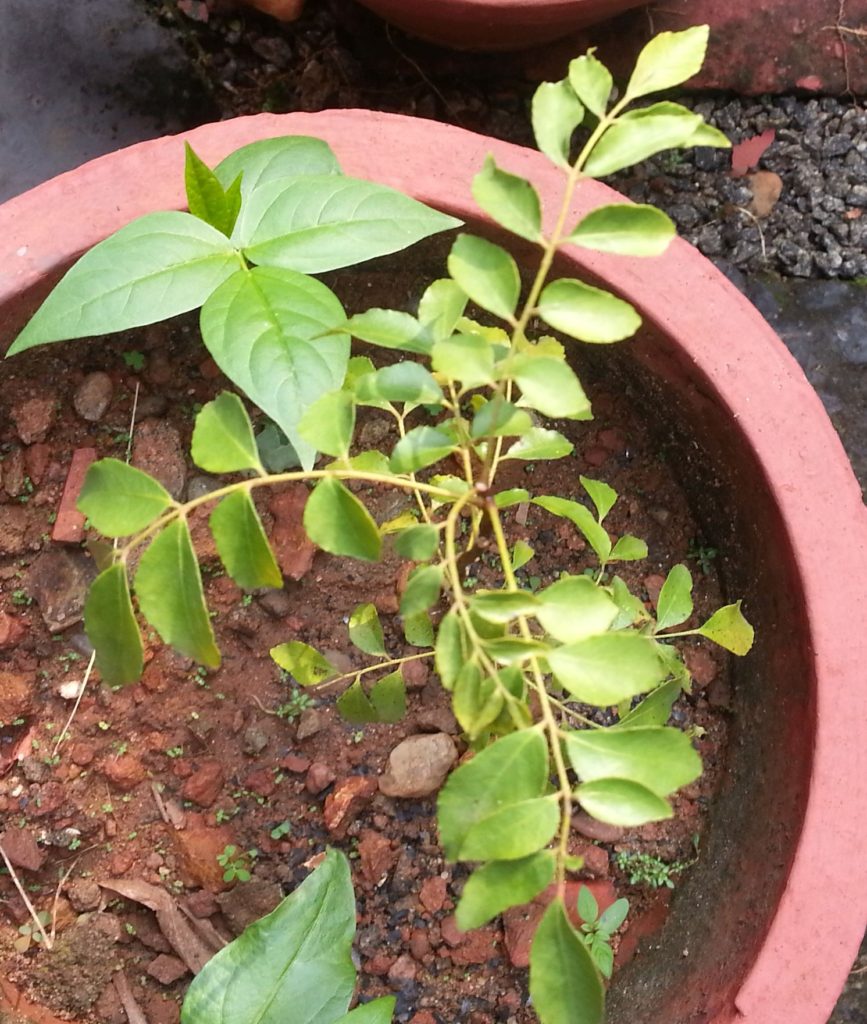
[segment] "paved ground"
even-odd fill
[[[172,35],[145,18],[135,0],[77,0],[72,4],[34,4],[32,0],[0,0],[3,45],[0,57],[0,201],[98,155],[133,142],[190,127],[214,116]],[[780,334],[818,390],[843,439],[863,487],[867,490],[867,287],[863,283],[749,278],[730,270],[731,279],[751,298]],[[867,943],[859,962],[865,973],[853,975],[829,1024],[867,1024]]]

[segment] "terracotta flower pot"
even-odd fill
[[[639,5],[639,0],[359,0],[362,4],[399,28],[433,42],[459,49],[474,50],[516,50],[547,42],[574,30],[613,16],[625,10]]]
[[[637,339],[604,356],[629,366],[657,408],[686,439],[684,471],[697,482],[697,510],[713,518],[731,593],[745,595],[758,640],[754,653],[736,668],[729,785],[716,802],[699,864],[675,892],[670,919],[652,945],[620,973],[610,997],[610,1020],[648,1024],[825,1024],[863,935],[867,894],[867,693],[862,676],[867,658],[867,516],[845,453],[814,391],[784,347],[752,306],[694,249],[678,240],[662,259],[632,260],[574,250],[561,259],[561,271],[595,279],[632,301],[646,321]],[[0,207],[0,340],[7,342],[73,258],[137,215],[182,205],[183,137],[144,142],[65,174]],[[371,112],[341,111],[318,114],[261,115],[199,128],[186,136],[210,164],[252,140],[283,134],[314,134],[331,143],[347,173],[383,181],[464,219],[478,230],[489,230],[470,199],[470,180],[490,151],[505,168],[533,179],[550,214],[560,196],[560,173],[540,155],[439,124]],[[616,197],[606,186],[588,183],[576,199],[574,216]]]

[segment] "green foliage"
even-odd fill
[[[116,540],[90,593],[84,619],[104,680],[129,683],[142,669],[141,617],[181,652],[211,667],[220,663],[187,521],[207,505],[211,534],[227,573],[245,590],[282,586],[282,577],[256,508],[257,489],[301,480],[311,488],[302,519],[306,536],[328,556],[376,561],[386,549],[409,561],[396,617],[383,623],[369,594],[347,615],[348,637],[362,666],[343,673],[301,639],[278,644],[270,655],[300,688],[343,684],[337,710],[353,725],[397,722],[407,710],[404,678],[415,660],[431,659],[472,755],[453,771],[437,798],[440,836],[446,859],[474,865],[456,912],[460,928],[473,928],[555,886],[531,949],[530,991],[542,1024],[599,1024],[612,962],[610,940],[628,910],[622,900],[601,914],[585,888],[579,900],[580,930],[563,904],[571,817],[576,804],[600,820],[629,828],[673,816],[671,796],[698,776],[702,767],[689,735],[668,724],[673,705],[690,681],[677,644],[687,636],[745,655],[754,637],[737,601],[694,626],[691,575],[683,564],[671,567],[653,614],[612,567],[648,556],[644,540],[611,528],[625,520],[610,484],[565,470],[566,493],[540,494],[502,482],[510,460],[522,462],[530,482],[534,462],[566,458],[574,450],[561,421],[590,419],[591,404],[568,355],[576,342],[608,346],[632,336],[642,321],[624,298],[584,281],[550,274],[560,247],[572,245],[627,258],[658,256],[674,236],[673,222],[651,206],[607,204],[573,220],[542,209],[534,184],[488,158],[471,185],[480,208],[507,233],[540,247],[539,267],[525,280],[508,246],[465,233],[452,240],[445,275],[424,290],[416,310],[374,308],[346,314],[337,295],[312,275],[374,258],[458,225],[454,219],[379,184],[345,177],[328,147],[314,138],[254,142],[210,169],[188,148],[185,178],[191,212],[154,214],[135,222],[81,257],[20,335],[12,351],[71,337],[117,331],[199,307],[203,343],[243,398],[226,391],[200,410],[193,431],[192,458],[206,472],[231,475],[213,492],[181,503],[147,475],[116,460],[100,460],[89,471],[79,504],[97,530]],[[191,985],[183,1023],[290,1020],[303,1007],[303,1024],[386,1024],[393,1001],[380,999],[347,1012],[355,975],[348,955],[355,919],[346,860],[334,852],[278,909],[221,952]],[[678,85],[701,66],[708,32],[701,28],[659,36],[644,49],[626,91],[616,98],[611,75],[592,51],[570,63],[568,77],[539,87],[531,107],[540,150],[564,172],[563,212],[574,208],[579,185],[671,147],[727,144],[700,116],[667,99],[630,109],[632,101]],[[531,506],[534,519],[571,523],[595,555],[596,567],[545,582],[515,576],[535,555],[527,541],[506,535],[513,507]],[[389,448],[363,450],[358,411],[394,426]],[[249,877],[250,855],[226,848],[220,861],[230,882]],[[398,489],[408,502],[378,522],[383,488]],[[292,720],[312,701],[297,689],[275,714]],[[382,360],[350,353],[353,338],[387,352]],[[272,420],[256,437],[244,399]],[[468,566],[481,558],[490,573],[483,589]],[[605,728],[587,717],[589,704],[613,716]],[[399,632],[414,651],[389,655]],[[575,129],[586,122],[583,144],[576,153]]]
[[[217,862],[224,868],[223,875],[223,880],[227,882],[239,881],[246,882],[251,879],[248,856],[245,852],[239,850],[235,845],[229,844],[216,857]]]
[[[694,837],[695,855],[691,860],[668,862],[644,852],[632,850],[622,850],[617,852],[615,859],[618,867],[627,874],[630,884],[647,886],[651,888],[666,887],[673,890],[675,883],[672,876],[680,873],[695,863],[697,856],[697,836]]]

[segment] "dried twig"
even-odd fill
[[[51,932],[50,934],[52,946],[56,937],[56,929],[59,899],[64,885],[78,862],[78,858],[76,858],[66,871],[60,877],[56,888],[52,905],[51,920]]]
[[[52,751],[52,757],[56,755],[67,734],[76,714],[82,698],[87,686],[95,663],[95,651],[92,653],[73,708],[61,732],[58,736]]]
[[[0,854],[16,888],[24,903],[34,923],[43,943],[45,949],[49,950],[53,949],[53,938],[46,932],[45,928],[19,879],[17,874],[1,843],[0,846]]]

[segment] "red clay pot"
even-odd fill
[[[610,996],[611,1024],[825,1024],[862,938],[867,900],[867,702],[863,676],[867,656],[867,518],[860,493],[837,435],[802,371],[754,308],[696,250],[678,240],[662,259],[627,259],[575,250],[561,258],[559,270],[603,283],[632,301],[645,318],[639,337],[604,356],[628,365],[661,415],[672,416],[687,439],[682,470],[698,482],[698,507],[715,522],[730,592],[743,596],[758,639],[754,652],[736,667],[729,785],[715,803],[700,863],[674,895],[668,923],[620,974]],[[549,215],[560,205],[561,173],[535,153],[432,122],[369,112],[341,111],[316,114],[262,115],[206,126],[182,136],[142,143],[69,172],[0,207],[0,339],[6,344],[73,258],[134,217],[153,210],[181,207],[185,137],[210,164],[249,141],[282,134],[321,136],[333,146],[346,172],[390,184],[496,235],[473,206],[469,181],[490,151],[505,168],[533,179]],[[574,203],[573,217],[617,196],[604,185],[587,182]]]
[[[582,27],[603,20],[640,4],[640,0],[358,0],[365,6],[388,21],[409,33],[439,44],[465,50],[516,50],[546,42]]]

